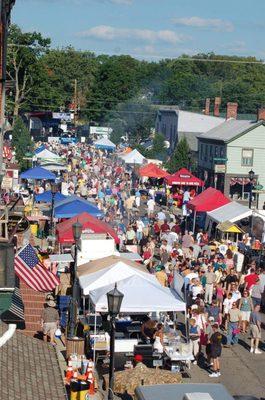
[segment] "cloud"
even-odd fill
[[[211,29],[217,31],[223,31],[230,32],[234,30],[234,26],[231,22],[220,19],[206,19],[196,16],[191,16],[193,17],[173,18],[172,22],[177,25],[183,26],[192,27],[203,29]]]
[[[146,29],[137,29],[121,28],[117,28],[105,25],[99,25],[77,34],[79,37],[88,38],[92,38],[102,40],[107,40],[109,41],[117,39],[129,39],[140,40],[152,43],[159,41],[167,43],[174,44],[181,42],[188,38],[171,30],[161,30],[157,31]]]

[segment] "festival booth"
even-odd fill
[[[229,221],[231,224],[242,220],[249,217],[253,214],[252,210],[248,207],[234,201],[207,213],[206,224],[206,228],[210,234],[211,230],[212,232],[212,228],[219,224],[224,222]]]
[[[98,209],[98,207],[84,199],[80,197],[73,195],[71,196],[67,196],[67,198],[56,204],[55,205],[54,210],[54,214],[56,218],[71,218],[76,216],[84,212],[86,212],[91,215],[97,218],[100,218],[104,216],[103,212]]]
[[[154,178],[159,179],[167,177],[169,175],[168,172],[162,169],[155,164],[151,163],[148,164],[144,166],[139,169],[139,174],[141,177]]]
[[[197,213],[204,213],[214,210],[227,204],[232,201],[226,197],[221,191],[214,189],[216,188],[209,187],[201,193],[195,197],[187,204],[187,208],[193,211],[193,233],[195,230],[195,228]],[[204,220],[205,222],[205,217]]]
[[[35,197],[35,201],[38,202],[48,203],[52,203],[52,195],[51,191],[46,191],[40,194],[37,194]],[[56,192],[54,196],[54,202],[57,203],[62,201],[63,200],[67,198],[68,197],[64,195],[59,192]]]
[[[41,160],[55,161],[55,160],[59,161],[61,158],[60,156],[55,153],[52,152],[45,147],[44,148],[40,148],[36,150],[35,151],[35,155],[37,159],[38,160],[43,161]]]
[[[116,244],[119,244],[119,239],[115,231],[108,224],[103,221],[99,220],[88,213],[84,212],[76,216],[60,223],[56,227],[57,237],[60,244],[74,244],[74,239],[73,235],[72,226],[76,221],[82,224],[82,233],[98,233],[107,234],[114,239]]]
[[[55,174],[49,171],[44,168],[37,166],[38,167],[31,168],[20,174],[20,178],[22,179],[33,180],[55,180],[56,178]]]
[[[62,163],[56,162],[41,162],[40,166],[47,170],[55,172],[65,171],[69,169],[68,168],[67,165]]]
[[[242,235],[246,232],[236,224],[229,221],[224,221],[226,222],[219,223],[216,228],[220,231],[221,235],[221,239],[224,239],[224,236],[228,241],[231,237],[232,238],[234,242],[235,240],[237,243],[239,235],[243,236]]]
[[[140,165],[144,164],[146,160],[146,158],[136,149],[134,149],[134,150],[124,155],[120,155],[120,158],[126,163],[124,164]]]
[[[94,142],[96,149],[99,149],[109,151],[114,151],[116,149],[116,145],[110,140],[107,138],[102,138]]]

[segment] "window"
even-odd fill
[[[215,157],[218,157],[219,155],[219,150],[218,146],[215,146]]]
[[[224,147],[221,147],[220,150],[220,157],[223,158],[225,154],[224,149]]]
[[[242,158],[241,162],[242,166],[253,166],[253,153],[254,153],[253,149],[242,149]]]

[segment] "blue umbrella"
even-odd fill
[[[20,178],[24,179],[41,180],[54,180],[56,179],[56,175],[49,171],[41,167],[34,167],[20,174]]]
[[[51,191],[46,191],[46,192],[39,194],[35,196],[35,201],[38,202],[52,203],[52,195]],[[58,191],[55,195],[54,199],[55,203],[60,202],[68,197],[64,195],[59,192]]]

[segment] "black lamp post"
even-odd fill
[[[57,192],[58,188],[56,183],[55,182],[51,182],[51,193],[52,197],[51,210],[50,229],[50,235],[53,236],[54,232],[54,208],[55,196]]]
[[[72,339],[75,335],[76,319],[77,315],[78,301],[78,293],[79,293],[77,276],[76,275],[77,265],[77,261],[78,243],[80,239],[82,232],[82,224],[79,222],[75,222],[72,227],[73,231],[73,236],[75,241],[75,245],[74,264],[72,272],[72,281],[73,283],[72,296],[69,308],[69,328],[68,337]]]
[[[255,174],[255,172],[251,169],[248,174],[249,174],[250,187],[249,202],[249,208],[251,209],[252,202],[253,188],[253,182]]]
[[[122,301],[124,296],[117,288],[117,284],[116,283],[114,289],[107,293],[108,309],[110,316],[111,329],[110,336],[110,356],[109,379],[109,383],[108,400],[113,400],[114,396],[113,390],[114,388],[114,362],[115,340],[115,317],[119,314],[121,306]]]

